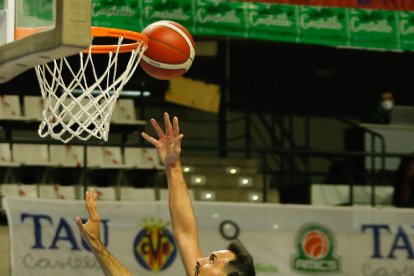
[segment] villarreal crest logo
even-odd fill
[[[137,260],[140,265],[147,270],[155,272],[162,271],[168,268],[173,262],[177,253],[176,246],[172,234],[167,228],[170,222],[162,222],[162,220],[144,220],[144,227],[137,235],[134,242],[134,253]]]

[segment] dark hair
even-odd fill
[[[229,244],[228,249],[236,255],[236,258],[228,263],[228,276],[256,276],[255,271],[253,259],[252,257],[244,246],[239,240],[235,240]]]

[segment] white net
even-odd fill
[[[120,49],[123,42],[122,36],[118,40],[118,46],[115,51],[104,54],[92,54],[91,45],[87,53],[80,52],[78,64],[64,57],[47,64],[39,65],[35,68],[41,91],[43,103],[42,121],[37,132],[42,137],[50,136],[63,142],[67,143],[75,138],[85,141],[93,137],[107,142],[112,112],[117,99],[124,86],[130,79],[138,65],[147,46],[144,42],[137,42],[138,48],[128,53],[120,54]],[[106,58],[106,68],[102,69],[102,65],[94,63],[93,57],[97,59]],[[120,55],[129,55],[127,62],[122,67],[118,60]]]

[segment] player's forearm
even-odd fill
[[[186,276],[194,275],[194,268],[196,264],[195,260],[201,256],[201,252],[199,243],[197,226],[192,204],[184,178],[180,162],[177,162],[174,166],[166,167],[166,173],[168,181],[169,193],[169,206],[174,236],[178,246],[182,261],[186,271]]]
[[[100,265],[106,276],[130,276],[134,275],[120,263],[105,247],[101,242],[99,242],[94,244],[94,246],[91,246],[93,252]]]
[[[169,194],[169,207],[172,220],[173,229],[175,233],[188,235],[192,235],[194,239],[198,239],[198,235],[196,221],[193,209],[192,204],[184,178],[182,171],[182,168],[179,162],[176,166],[172,167],[166,167],[166,173],[168,182]]]

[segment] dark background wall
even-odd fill
[[[234,107],[245,109],[250,108],[281,112],[347,116],[357,118],[363,115],[383,91],[390,91],[394,93],[397,105],[414,105],[414,94],[412,90],[414,82],[412,67],[414,63],[414,54],[409,52],[394,52],[341,49],[329,47],[245,40],[204,38],[197,41],[218,41],[218,54],[212,57],[197,55],[190,71],[184,76],[222,85],[223,89],[229,91],[228,99]],[[151,90],[154,98],[162,99],[168,87],[168,81],[156,80],[148,76],[139,68],[124,89]],[[5,93],[38,94],[39,90],[34,70],[30,70],[8,83],[0,84],[0,92]]]

